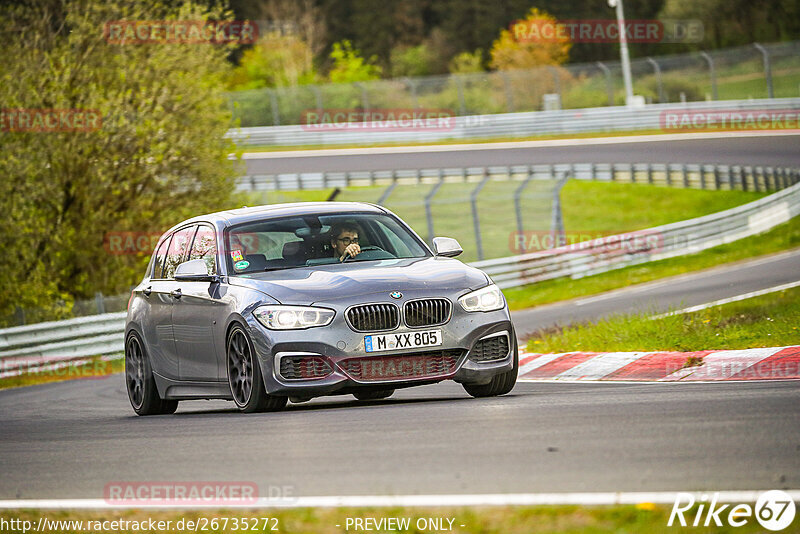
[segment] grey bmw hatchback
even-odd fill
[[[281,410],[289,401],[302,402],[318,396],[351,394],[361,401],[387,398],[397,389],[454,379],[473,397],[502,395],[513,389],[518,373],[518,353],[515,333],[503,294],[486,274],[453,258],[463,252],[456,239],[434,238],[432,251],[409,226],[384,207],[365,203],[326,202],[286,204],[237,209],[193,218],[177,225],[160,237],[143,280],[131,293],[125,331],[126,387],[133,410],[140,415],[173,413],[182,399],[231,399],[242,412]]]

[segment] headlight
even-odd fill
[[[334,311],[329,309],[312,307],[274,305],[266,305],[256,309],[253,313],[257,320],[269,329],[280,330],[303,329],[327,325],[331,322],[335,315]]]
[[[504,298],[499,288],[495,284],[491,284],[481,289],[473,291],[459,298],[458,301],[464,310],[468,312],[487,311],[493,311],[503,308],[504,304]]]

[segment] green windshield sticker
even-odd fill
[[[240,271],[244,270],[248,268],[250,264],[248,261],[244,260],[240,261],[237,261],[234,265],[234,269],[238,271]]]

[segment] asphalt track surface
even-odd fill
[[[562,492],[717,490],[800,488],[800,383],[646,384],[519,383],[509,396],[471,400],[457,384],[447,383],[402,391],[385,401],[360,404],[350,396],[317,400],[276,413],[241,415],[223,401],[185,402],[175,415],[137,418],[128,405],[121,374],[104,379],[72,381],[0,392],[0,469],[0,499],[75,498],[102,498],[105,484],[127,481],[229,481],[257,483],[261,497],[269,495],[270,487],[288,487],[294,496]]]
[[[129,406],[121,374],[105,378],[80,380],[0,391],[0,499],[102,498],[105,484],[126,481],[232,481],[257,483],[263,497],[274,487],[287,487],[296,496],[711,490],[761,490],[800,487],[800,381],[686,384],[518,383],[512,393],[500,398],[470,399],[459,385],[450,382],[399,391],[388,400],[360,404],[350,396],[322,398],[275,413],[241,415],[227,401],[185,401],[173,416],[136,417]],[[796,251],[715,271],[685,276],[664,284],[650,284],[649,291],[630,289],[599,301],[601,311],[622,310],[652,297],[665,304],[681,297],[687,304],[720,298],[797,277],[800,252]],[[514,321],[536,324],[535,311]]]
[[[800,164],[800,135],[759,135],[688,139],[670,135],[670,140],[648,140],[644,137],[628,139],[621,137],[602,141],[593,140],[534,142],[536,146],[521,148],[493,148],[491,144],[472,145],[467,148],[451,145],[435,147],[415,147],[402,149],[382,148],[349,151],[345,154],[333,155],[323,150],[310,157],[309,152],[249,154],[246,157],[264,157],[268,159],[246,159],[247,174],[297,173],[302,172],[383,170],[450,167],[497,166],[524,164],[579,163],[702,163],[787,166]]]

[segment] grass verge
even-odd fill
[[[539,353],[556,353],[574,351],[606,352],[627,351],[689,351],[788,346],[800,343],[800,287],[786,290],[691,313],[676,315],[655,319],[646,314],[616,315],[593,324],[585,323],[553,328],[536,333],[529,339],[527,347],[529,351]]]
[[[526,534],[552,532],[572,534],[588,534],[608,532],[634,532],[663,533],[674,532],[679,526],[667,527],[671,506],[644,503],[637,505],[601,506],[537,506],[454,508],[400,508],[274,509],[257,511],[245,510],[193,511],[156,511],[130,510],[101,512],[89,511],[55,511],[7,510],[1,515],[30,521],[35,528],[40,517],[45,516],[50,520],[69,520],[86,522],[118,519],[130,521],[170,521],[172,526],[158,531],[178,531],[176,526],[182,519],[184,527],[182,531],[193,530],[186,527],[188,521],[207,526],[206,530],[218,532],[238,532],[232,527],[233,518],[237,518],[240,532],[243,517],[258,523],[258,528],[250,531],[269,532],[272,526],[277,526],[277,531],[294,534],[334,534],[357,530],[352,525],[346,530],[347,518],[408,518],[410,524],[407,532],[436,532],[436,528],[416,523],[420,520],[444,518],[445,530],[449,530],[447,519],[452,519],[452,533],[506,534]],[[751,517],[743,527],[692,528],[692,532],[729,532],[746,533],[759,531],[759,523]],[[694,519],[697,509],[683,513],[689,523]],[[267,528],[262,530],[263,518],[274,518],[267,522]],[[77,529],[63,528],[60,532],[81,532]],[[115,532],[135,532],[132,530],[120,529]],[[376,529],[385,533],[392,529]],[[222,526],[227,518],[228,528]],[[723,523],[727,514],[722,514]]]
[[[9,388],[78,379],[104,379],[115,373],[124,371],[124,357],[112,360],[105,360],[100,357],[93,357],[88,359],[80,360],[85,363],[64,362],[63,366],[54,369],[44,370],[32,370],[15,376],[0,378],[0,390]]]
[[[559,278],[503,291],[512,309],[523,309],[535,306],[574,298],[592,295],[632,285],[734,262],[791,249],[800,246],[800,217],[796,217],[787,223],[776,227],[767,232],[690,255],[667,259],[624,268],[580,279]]]

